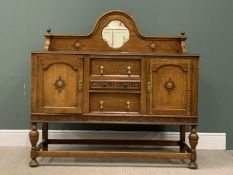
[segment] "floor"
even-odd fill
[[[232,154],[233,157],[233,150],[232,150],[227,151],[231,154]]]
[[[224,151],[202,150],[198,150],[198,158],[199,170],[192,170],[188,169],[184,161],[176,160],[137,159],[133,160],[128,159],[94,158],[38,158],[40,166],[35,168],[31,168],[28,166],[29,158],[29,152],[30,148],[0,147],[0,175],[29,175],[33,174],[38,175],[66,175],[64,174],[74,175],[78,174],[83,175],[131,175],[129,174],[138,175],[158,175],[162,174],[171,175],[175,174],[184,175],[233,175],[233,151]]]

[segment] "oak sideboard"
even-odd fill
[[[30,166],[34,167],[39,165],[36,157],[139,157],[162,158],[189,159],[188,168],[197,169],[196,156],[196,148],[198,140],[197,130],[198,118],[198,70],[199,56],[195,54],[188,54],[185,44],[186,37],[184,32],[175,37],[159,36],[144,36],[140,34],[133,18],[123,11],[110,11],[102,16],[96,23],[92,32],[87,35],[72,35],[52,34],[50,27],[45,35],[44,51],[32,53],[32,85],[31,108],[31,118],[32,128],[29,134],[31,145],[31,159]],[[180,130],[180,138],[176,140],[144,140],[108,139],[55,139],[48,137],[48,123],[77,123],[146,125],[177,125]],[[52,151],[48,149],[48,144],[77,144],[100,145],[176,146],[180,149],[176,152],[152,151],[111,151],[87,150],[65,151]],[[38,145],[39,135],[37,128],[37,123],[42,123],[42,140]],[[186,143],[185,138],[186,126],[190,126],[189,142],[191,146]]]

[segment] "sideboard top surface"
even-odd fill
[[[134,52],[114,52],[90,51],[35,51],[31,53],[34,54],[59,54],[63,55],[61,54],[67,55],[65,54],[76,55],[88,55],[105,56],[135,56],[152,57],[187,57],[199,57],[199,54],[180,53],[152,53]]]

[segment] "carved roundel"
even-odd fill
[[[73,45],[76,50],[80,50],[81,46],[81,44],[79,40],[75,41]]]
[[[167,92],[170,93],[176,88],[175,82],[170,79],[172,78],[169,78],[169,80],[165,82],[164,87]]]
[[[65,80],[62,79],[60,75],[59,78],[55,81],[54,85],[56,89],[60,91],[65,88],[66,85]]]
[[[155,52],[157,47],[157,43],[154,41],[150,43],[150,47],[152,52]]]

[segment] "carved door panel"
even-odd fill
[[[151,59],[149,66],[150,73],[149,74],[149,80],[147,86],[148,90],[148,94],[149,113],[153,114],[164,115],[191,115],[191,73],[192,69],[191,68],[191,64],[190,60],[186,59]]]
[[[73,55],[43,55],[38,57],[38,71],[39,75],[38,82],[38,108],[40,112],[49,113],[82,113],[83,84],[83,59],[77,56]]]

